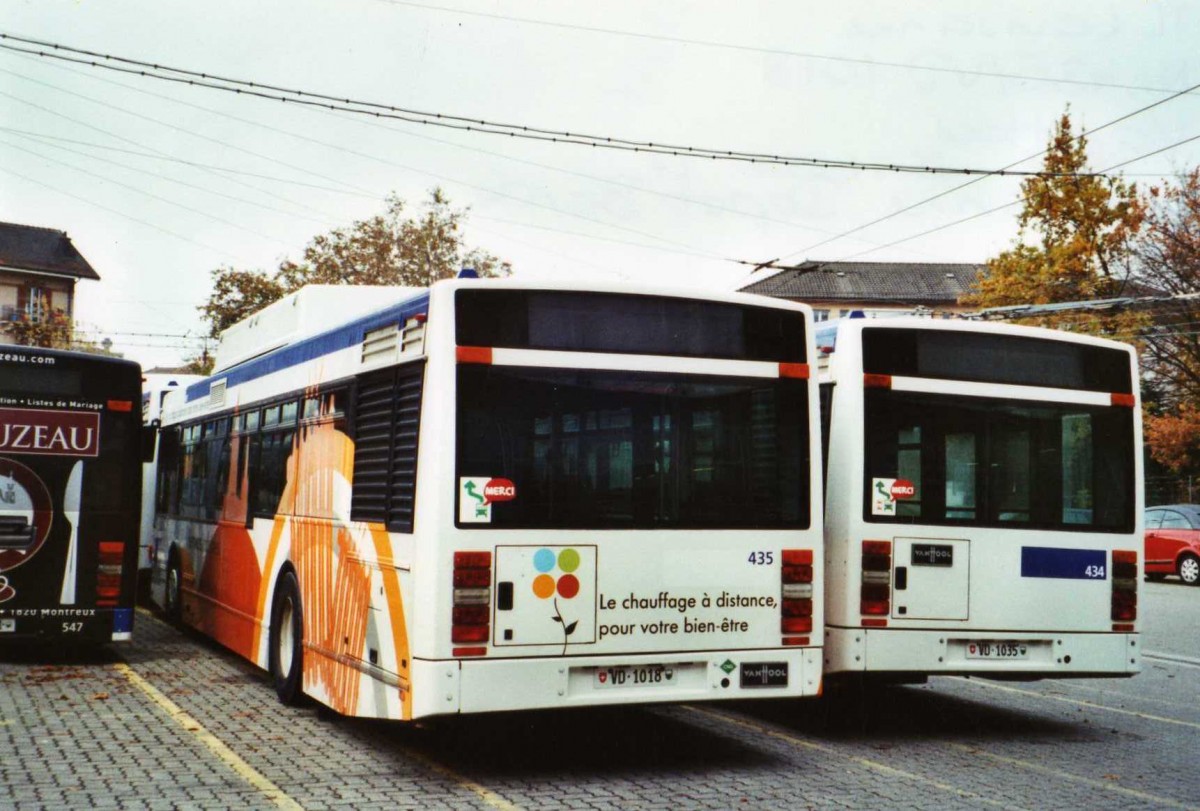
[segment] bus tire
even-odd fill
[[[1192,585],[1196,585],[1200,584],[1200,559],[1193,555],[1189,554],[1182,557],[1178,565],[1178,573],[1180,578],[1185,584]]]
[[[181,594],[182,575],[178,554],[172,553],[168,565],[163,606],[164,615],[169,622],[176,624],[181,623],[182,617]]]
[[[271,613],[269,655],[269,669],[277,696],[285,705],[297,705],[302,702],[303,636],[302,608],[297,578],[292,570],[288,569],[281,574],[276,586]]]

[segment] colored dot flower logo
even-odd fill
[[[533,581],[532,587],[535,595],[541,599],[549,599],[556,594],[565,599],[572,599],[578,594],[580,587],[578,579],[574,573],[580,566],[580,555],[575,549],[569,548],[561,550],[557,555],[549,547],[537,550],[533,558],[533,564],[538,574]],[[556,570],[561,573],[556,576]]]
[[[575,630],[578,624],[578,620],[568,623],[564,620],[558,605],[558,597],[569,600],[575,597],[580,591],[580,583],[575,573],[579,568],[581,560],[579,552],[572,548],[561,549],[556,555],[554,550],[547,548],[541,548],[533,555],[533,567],[538,573],[534,578],[532,584],[533,593],[540,599],[552,599],[555,613],[552,618],[562,626],[564,634],[564,653],[568,638]]]

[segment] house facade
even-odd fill
[[[70,319],[74,318],[75,284],[82,279],[99,281],[100,277],[75,247],[65,232],[54,229],[0,222],[0,343],[12,343],[10,324],[22,320],[40,322],[58,312]]]
[[[829,262],[807,261],[752,281],[740,287],[740,291],[807,303],[813,307],[816,320],[821,321],[845,316],[856,309],[868,317],[880,317],[914,312],[935,317],[946,317],[974,310],[959,303],[961,297],[970,293],[977,277],[987,267],[983,264],[876,262]]]

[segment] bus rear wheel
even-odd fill
[[[1181,579],[1185,584],[1192,585],[1200,584],[1200,559],[1192,555],[1186,555],[1180,561],[1178,568],[1178,572]]]
[[[294,572],[288,570],[282,574],[276,586],[271,615],[269,653],[269,669],[276,692],[281,702],[288,705],[299,705],[303,697],[301,686],[303,661],[303,618],[298,583]]]

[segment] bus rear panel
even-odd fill
[[[58,640],[73,643],[99,643],[131,639],[136,585],[138,542],[140,420],[138,410],[140,371],[136,363],[78,353],[10,346],[0,353],[0,644],[18,640]]]
[[[736,295],[707,297],[620,287],[565,287],[464,280],[439,283],[382,309],[376,307],[265,354],[245,346],[248,361],[232,363],[186,390],[186,402],[165,413],[159,483],[154,595],[170,611],[270,671],[284,701],[301,692],[344,714],[395,719],[522,709],[724,698],[816,695],[820,685],[823,603],[815,380],[809,376],[810,317],[806,309]],[[326,295],[312,289],[285,305],[291,314]],[[270,324],[275,315],[265,310],[254,323]]]
[[[1128,676],[1140,670],[1137,600],[1141,565],[1141,431],[1135,355],[1131,348],[1114,342],[1027,328],[898,319],[842,322],[838,329],[824,381],[829,430],[827,501],[827,672],[902,678],[941,674],[976,674],[1010,678]]]

